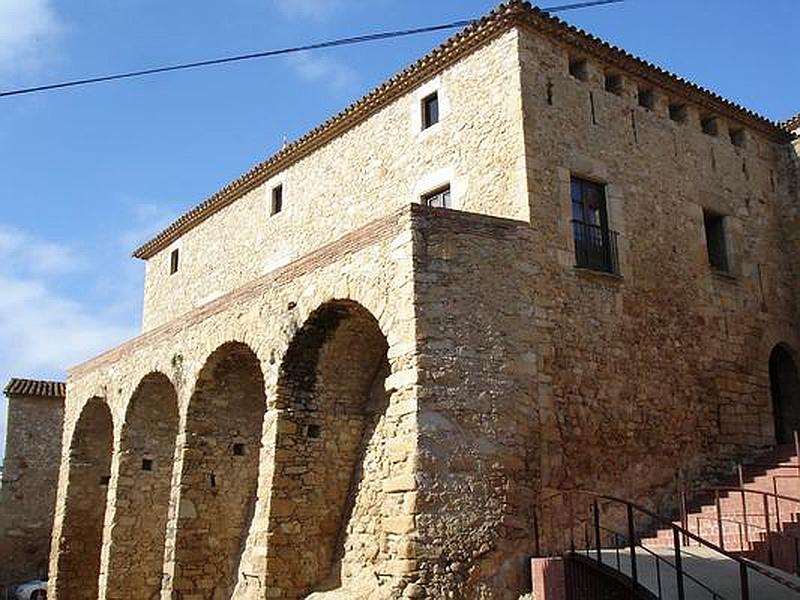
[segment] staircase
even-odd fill
[[[800,466],[794,444],[777,447],[767,454],[760,456],[755,463],[738,467],[738,476],[724,486],[702,490],[697,493],[682,492],[681,518],[673,523],[735,555],[762,563],[793,574],[800,574]],[[658,548],[673,545],[673,529],[664,527],[643,538],[640,543],[648,547]],[[691,540],[683,539],[688,548],[692,546]]]

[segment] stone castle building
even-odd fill
[[[59,468],[61,460],[61,432],[63,428],[65,387],[64,382],[38,381],[14,378],[9,382],[4,391],[8,401],[7,435],[0,488],[0,595],[10,584],[37,578],[46,578]]]
[[[368,598],[516,598],[524,587],[539,501],[548,490],[578,488],[609,492],[657,509],[672,496],[676,477],[700,478],[729,461],[785,439],[800,423],[797,374],[800,223],[796,137],[782,127],[516,0],[498,8],[347,109],[208,198],[134,253],[147,264],[142,335],[70,371],[68,380],[62,457],[50,565],[51,596],[63,600],[177,598],[187,600],[323,597]]]

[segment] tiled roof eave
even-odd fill
[[[12,378],[4,389],[4,393],[7,397],[20,396],[46,397],[50,398],[63,399],[66,395],[66,384],[60,381],[38,380],[19,378]]]
[[[785,124],[779,125],[702,87],[692,83],[581,30],[519,0],[504,4],[455,35],[421,59],[395,75],[344,110],[247,172],[180,217],[165,229],[133,252],[135,258],[148,259],[206,219],[257,187],[282,170],[318,149],[366,119],[411,89],[515,26],[528,26],[556,37],[567,43],[640,78],[685,97],[692,102],[717,113],[740,121],[771,138],[783,142],[793,139]]]

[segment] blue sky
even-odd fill
[[[65,368],[135,335],[140,320],[142,265],[128,256],[137,244],[252,165],[278,149],[284,137],[294,139],[433,47],[446,34],[430,34],[411,38],[63,91],[0,99],[0,382],[14,376],[62,378]],[[483,14],[496,4],[485,0],[450,2],[427,0],[172,0],[0,0],[0,89],[311,42],[347,35],[440,23]],[[778,121],[800,111],[800,81],[797,77],[798,52],[792,26],[800,22],[800,3],[796,0],[626,0],[625,4],[564,13],[562,18]],[[0,454],[4,445],[5,405],[0,403]]]

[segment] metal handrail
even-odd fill
[[[598,562],[602,564],[602,558],[600,552],[600,514],[598,501],[610,502],[622,505],[626,508],[629,534],[628,538],[631,556],[631,573],[630,578],[634,584],[638,584],[635,548],[640,545],[635,540],[634,510],[655,522],[672,529],[675,555],[675,568],[677,576],[679,600],[685,600],[684,579],[687,575],[682,568],[681,553],[681,538],[694,540],[698,545],[703,546],[725,557],[739,565],[740,581],[740,600],[749,600],[749,572],[752,571],[792,591],[800,593],[800,586],[782,578],[768,569],[748,560],[727,552],[724,548],[712,543],[648,509],[621,498],[587,490],[560,490],[543,499],[542,504],[559,497],[566,497],[569,501],[570,523],[572,552],[574,552],[574,514],[571,501],[573,494],[592,498],[596,533]],[[539,530],[537,517],[535,536],[536,536],[536,547],[540,548]]]

